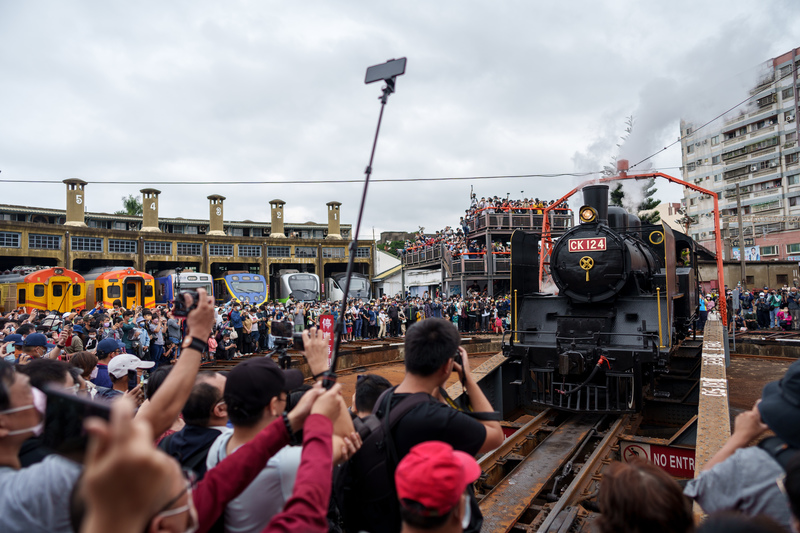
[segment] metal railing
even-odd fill
[[[471,234],[485,229],[494,230],[512,230],[516,229],[529,230],[542,230],[542,208],[513,208],[508,211],[486,208],[469,220],[467,225]],[[564,231],[572,226],[573,218],[571,209],[559,209],[552,215],[551,226],[555,231]]]

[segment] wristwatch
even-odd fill
[[[196,350],[202,353],[208,349],[207,343],[197,338],[191,336],[187,336],[181,344],[182,348],[191,348]]]

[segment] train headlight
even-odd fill
[[[587,223],[594,222],[597,217],[597,212],[593,207],[589,206],[582,206],[579,212],[579,218],[582,223]]]

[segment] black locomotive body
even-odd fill
[[[521,379],[517,382],[530,402],[575,411],[619,413],[640,411],[645,395],[655,394],[655,375],[668,370],[673,349],[687,334],[696,312],[698,291],[696,265],[697,247],[693,240],[665,225],[648,225],[619,207],[608,207],[608,185],[594,185],[583,188],[585,206],[579,212],[580,223],[565,233],[554,246],[550,259],[550,272],[555,286],[538,287],[539,234],[516,231],[512,237],[512,332],[503,348],[506,356],[522,365]]]

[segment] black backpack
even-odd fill
[[[782,439],[776,436],[772,436],[761,441],[757,446],[765,451],[786,471],[790,461],[800,450],[792,447]]]
[[[340,469],[334,484],[334,495],[341,513],[345,531],[351,532],[368,531],[399,531],[401,523],[397,498],[394,482],[394,472],[399,461],[396,448],[390,431],[404,415],[417,405],[431,401],[431,396],[425,393],[415,393],[405,398],[392,408],[391,401],[396,387],[392,387],[383,393],[376,403],[375,414],[365,417],[357,426],[363,442],[359,451]]]

